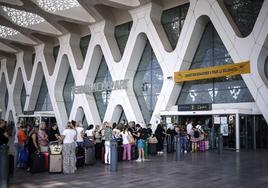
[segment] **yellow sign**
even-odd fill
[[[222,77],[229,76],[238,75],[243,74],[250,73],[250,63],[249,61],[245,61],[240,63],[230,64],[220,66],[216,66],[212,67],[204,68],[189,70],[177,72],[174,73],[174,80],[177,84],[178,83],[186,81],[190,81],[206,79]]]

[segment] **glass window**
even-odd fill
[[[122,55],[124,52],[124,51],[129,35],[132,25],[133,22],[132,21],[130,22],[116,26],[115,29],[115,37],[121,53]]]
[[[124,125],[127,121],[128,123],[128,121],[125,114],[123,108],[118,122],[119,123],[123,123]]]
[[[37,111],[53,111],[53,109],[50,98],[48,91],[46,82],[44,76],[43,78],[40,89],[36,104],[35,109]]]
[[[6,88],[5,97],[5,108],[7,109],[9,98],[8,90]]]
[[[185,20],[188,11],[189,5],[189,3],[182,5],[163,11],[161,19],[162,24],[169,40],[173,49],[175,49]]]
[[[55,62],[56,62],[59,50],[60,46],[58,45],[56,46],[54,46],[53,49],[53,55]]]
[[[86,130],[88,126],[87,120],[85,115],[84,114],[82,120],[83,128]]]
[[[83,58],[84,60],[87,52],[87,51],[91,36],[92,35],[87,35],[83,37],[80,39],[80,48]]]
[[[104,90],[106,91],[101,91],[95,92],[93,93],[96,103],[101,120],[102,121],[103,121],[107,107],[109,102],[111,91],[112,90]],[[97,74],[94,83],[103,82],[108,82],[112,81],[112,78],[108,69],[105,59],[103,55]]]
[[[268,79],[268,58],[267,56],[265,63],[264,71],[265,71],[266,78]]]
[[[134,90],[140,107],[143,115],[144,120],[146,124],[150,122],[152,114],[156,104],[159,95],[163,84],[163,74],[160,66],[156,58],[154,53],[148,40],[147,41],[147,42],[137,70],[134,79]]]
[[[265,0],[224,0],[224,3],[241,33],[243,37],[245,37],[249,35],[251,33],[259,13],[261,8],[264,1]]]
[[[26,99],[26,91],[24,85],[23,85],[20,98],[21,99],[20,102],[21,100],[21,105],[22,111],[24,111],[24,107]]]
[[[229,103],[250,102],[254,101],[248,89],[241,76],[237,75],[238,76],[229,76],[220,78],[200,80],[196,81],[184,82],[181,92],[176,104],[189,104],[212,103]],[[233,63],[231,58],[211,22],[209,22],[205,29],[199,45],[196,52],[192,63],[190,69],[194,69],[208,67],[223,65]]]
[[[34,63],[36,55],[34,52],[32,55],[32,65],[34,65]]]
[[[72,108],[74,98],[74,94],[72,92],[72,87],[73,87],[75,83],[74,84],[74,80],[71,69],[70,67],[67,74],[67,76],[63,90],[63,95],[66,111],[68,116],[69,116]]]

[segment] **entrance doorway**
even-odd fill
[[[262,115],[255,115],[239,114],[240,130],[240,148],[243,149],[268,149],[268,126],[265,120]]]
[[[216,116],[220,119],[222,118],[226,118],[227,120],[226,125],[227,123],[228,129],[227,127],[227,132],[223,137],[223,145],[224,149],[230,149],[235,150],[236,148],[236,115],[234,114],[225,114],[223,115],[180,115],[162,116],[162,122],[167,123],[165,124],[172,123],[176,123],[181,126],[186,127],[187,123],[191,121],[192,121],[194,126],[198,124],[199,121],[201,123],[200,124],[205,132],[205,140],[209,141],[210,148],[213,149],[217,149],[218,147],[218,142],[217,142],[219,134],[221,133],[221,124],[213,121]]]

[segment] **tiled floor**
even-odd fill
[[[95,187],[99,188],[104,187],[114,188],[121,187],[129,187],[138,188],[149,187],[156,188],[177,187],[181,188],[186,187],[202,187],[206,188],[211,187],[224,187],[228,188],[247,187],[251,188],[258,187],[268,188],[268,151],[246,152],[235,153],[234,151],[225,151],[221,156],[214,152],[198,153],[186,153],[181,161],[175,161],[175,154],[166,154],[159,156],[151,156],[148,161],[140,163],[134,161],[128,162],[120,162],[118,168],[118,172],[110,172],[109,166],[105,166],[99,162],[92,166],[87,166],[78,170],[75,174],[69,175],[62,174],[50,175],[48,173],[34,174],[27,173],[23,171],[17,171],[11,181],[10,188],[18,187],[25,188],[51,188],[70,187],[74,188],[83,187]]]

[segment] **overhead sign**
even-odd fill
[[[207,111],[212,109],[212,104],[208,103],[204,104],[192,104],[178,105],[178,111]]]
[[[176,72],[174,74],[174,80],[177,84],[178,83],[186,81],[190,81],[206,79],[222,77],[229,76],[238,75],[243,74],[250,73],[250,63],[249,61],[245,61],[240,63],[230,64],[205,68],[196,69],[184,71]]]
[[[127,89],[128,82],[129,80],[127,79],[125,80],[119,80],[108,82],[100,82],[87,85],[84,85],[76,86],[72,88],[72,92],[75,94],[90,93],[102,91],[114,90]]]

